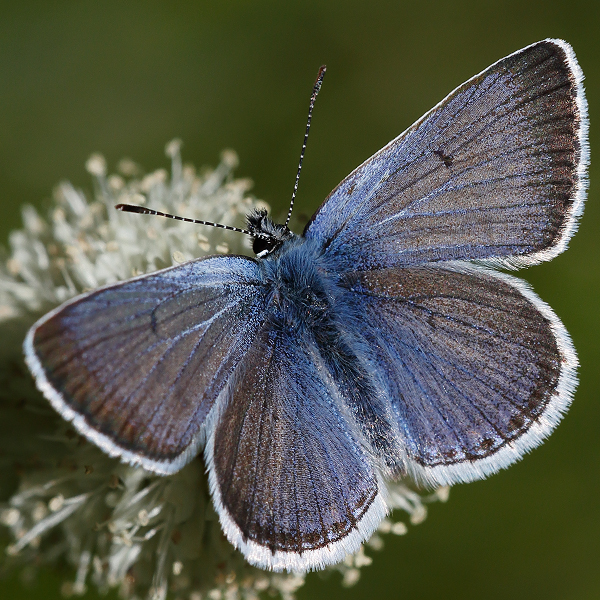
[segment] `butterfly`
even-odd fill
[[[252,565],[273,570],[308,571],[341,561],[371,535],[386,514],[386,481],[409,477],[425,487],[478,480],[512,464],[551,433],[570,404],[576,385],[577,355],[562,322],[525,282],[496,269],[516,269],[549,260],[565,250],[582,212],[586,188],[588,120],[582,73],[569,44],[548,38],[500,60],[453,91],[434,108],[349,175],[334,189],[298,236],[260,211],[247,216],[256,256],[210,256],[83,294],[44,316],[30,329],[24,344],[25,358],[40,390],[65,419],[108,454],[158,474],[173,474],[204,450],[212,497],[225,535]]]

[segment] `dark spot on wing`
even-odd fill
[[[433,153],[438,156],[447,168],[448,168],[452,165],[453,161],[453,157],[450,155],[446,155],[443,151],[438,149],[439,150],[434,150]]]

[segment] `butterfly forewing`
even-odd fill
[[[452,260],[477,259],[517,266],[548,259],[563,250],[580,211],[584,192],[583,176],[587,160],[585,104],[581,83],[582,75],[569,45],[559,40],[545,40],[506,57],[455,90],[433,110],[348,176],[329,196],[305,229],[305,237],[321,239],[327,251],[337,257],[341,268],[373,268]]]
[[[27,363],[38,376],[38,384],[61,414],[74,422],[78,429],[110,452],[160,472],[172,472],[194,456],[185,449],[197,450],[199,431],[216,399],[264,318],[264,307],[253,260],[239,257],[216,257],[190,263],[96,291],[78,298],[45,317],[32,329],[26,344]]]

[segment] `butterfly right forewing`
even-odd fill
[[[588,159],[586,102],[582,84],[583,76],[570,46],[561,40],[544,40],[508,56],[457,88],[430,112],[349,175],[325,201],[304,230],[307,238],[321,240],[327,253],[336,259],[339,269],[369,269],[452,260],[486,260],[510,266],[522,266],[549,259],[564,250],[582,210],[586,184],[585,175]]]

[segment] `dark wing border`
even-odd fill
[[[588,105],[583,84],[584,76],[571,45],[563,40],[555,38],[548,38],[542,41],[556,44],[564,51],[568,65],[575,78],[576,100],[580,120],[579,135],[579,146],[580,158],[577,168],[577,181],[572,198],[573,202],[567,214],[559,236],[551,247],[529,255],[479,261],[483,265],[499,268],[519,269],[551,260],[566,250],[570,240],[577,231],[579,224],[579,219],[583,213],[588,187],[588,169],[590,161],[589,128]],[[510,55],[511,56],[538,44],[537,42]],[[556,318],[549,306],[545,305]],[[534,294],[538,301],[542,301]]]

